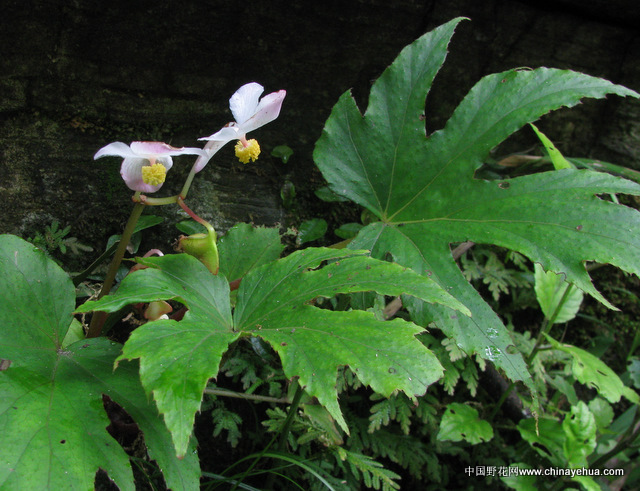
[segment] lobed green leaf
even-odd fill
[[[450,244],[471,241],[502,246],[520,252],[547,270],[565,274],[567,281],[612,307],[594,287],[583,265],[586,260],[610,263],[637,275],[640,271],[640,214],[634,210],[597,198],[600,193],[640,194],[640,185],[605,174],[568,169],[498,181],[476,180],[474,173],[489,155],[490,150],[522,126],[555,109],[576,104],[584,97],[602,98],[607,94],[640,97],[636,92],[604,80],[571,71],[542,68],[534,70],[510,70],[482,78],[459,105],[444,128],[426,137],[424,125],[424,100],[445,57],[448,43],[460,19],[454,19],[407,46],[374,84],[366,112],[362,116],[350,94],[345,92],[336,103],[315,148],[314,158],[333,192],[367,208],[381,221],[365,226],[349,247],[370,250],[375,258],[392,256],[395,261],[430,277],[468,307],[473,316],[460,316],[445,307],[413,301],[407,303],[416,321],[423,325],[433,322],[469,354],[477,353],[502,368],[512,380],[524,380],[534,392],[532,380],[503,323],[464,278],[451,255]]]
[[[539,264],[534,264],[534,270],[535,286],[534,288],[539,305],[546,318],[554,323],[563,323],[572,320],[577,314],[583,299],[583,295],[582,291],[565,282],[563,276],[550,271],[546,273]]]
[[[607,365],[601,360],[592,354],[586,351],[571,345],[560,343],[547,335],[546,337],[550,342],[554,349],[563,351],[572,356],[572,364],[571,369],[574,376],[578,381],[588,386],[597,390],[599,395],[603,397],[612,403],[616,403],[623,396],[633,403],[640,403],[640,397],[633,389],[626,387],[618,375]]]
[[[178,455],[183,456],[187,451],[196,413],[199,409],[204,389],[209,378],[217,376],[221,359],[229,344],[239,337],[239,333],[233,331],[229,295],[229,286],[224,276],[211,274],[203,264],[193,257],[185,254],[176,254],[139,260],[149,268],[136,271],[125,278],[115,294],[104,297],[98,301],[87,302],[79,308],[79,312],[94,310],[115,311],[129,304],[157,300],[177,300],[190,308],[180,322],[169,319],[146,323],[134,331],[125,345],[122,354],[117,360],[140,358],[140,378],[145,389],[152,394],[172,436]]]
[[[595,418],[587,406],[582,400],[576,405],[572,406],[570,412],[561,424],[566,437],[564,444],[564,454],[570,467],[588,467],[587,457],[595,450],[596,444],[596,430],[597,428]]]
[[[125,364],[115,371],[112,366],[122,347],[103,338],[79,340],[68,345],[62,343],[71,322],[75,299],[74,287],[68,276],[52,261],[31,245],[16,237],[4,235],[0,238],[0,301],[4,308],[0,310],[0,358],[10,361],[10,365],[0,372],[0,430],[3,436],[3,443],[0,449],[0,487],[8,489],[92,489],[97,470],[102,468],[121,489],[135,489],[128,455],[106,430],[110,423],[103,406],[103,394],[120,405],[132,416],[143,431],[149,452],[161,467],[168,485],[174,489],[192,489],[198,485],[200,471],[196,455],[192,453],[179,461],[173,452],[167,450],[171,437],[153,405],[149,403],[137,375],[137,365]]]
[[[470,406],[459,403],[449,403],[441,421],[437,439],[441,441],[466,441],[472,444],[477,444],[482,442],[491,440],[493,437],[493,429],[488,422],[480,419],[477,410]]]
[[[279,232],[277,228],[255,227],[245,223],[240,223],[231,228],[218,242],[218,248],[220,259],[220,268],[219,272],[232,281],[243,277],[249,271],[278,258],[284,249],[281,241]]]
[[[221,358],[231,342],[242,336],[257,336],[269,342],[281,357],[285,374],[289,377],[297,377],[310,395],[316,396],[340,425],[348,431],[337,401],[336,380],[338,367],[348,365],[364,383],[387,397],[395,391],[404,391],[411,397],[424,393],[427,387],[442,376],[442,368],[436,357],[415,336],[422,328],[399,319],[388,322],[377,320],[372,314],[360,311],[336,312],[317,308],[312,304],[317,297],[332,297],[337,294],[371,290],[388,295],[410,294],[425,301],[440,303],[468,314],[467,309],[433,281],[399,265],[374,259],[364,251],[356,251],[320,248],[301,251],[252,270],[242,279],[232,319],[228,283],[222,275],[214,276],[200,262],[188,255],[170,255],[139,260],[149,268],[134,272],[125,278],[115,294],[81,306],[79,311],[99,310],[115,311],[128,304],[156,300],[177,300],[190,308],[181,321],[162,320],[146,323],[133,332],[117,360],[139,358],[141,383],[153,396],[173,437],[178,455],[184,455],[207,380],[217,376]]]
[[[466,309],[433,281],[399,265],[373,259],[364,251],[339,250],[327,248],[310,248],[296,253],[252,272],[242,281],[233,318],[236,328],[244,333],[261,337],[270,343],[280,356],[287,377],[296,377],[308,393],[317,397],[344,430],[348,430],[337,401],[336,377],[339,366],[349,366],[361,381],[387,397],[395,391],[403,391],[411,397],[425,393],[427,387],[442,376],[442,368],[434,354],[414,337],[423,329],[399,319],[388,322],[377,320],[372,314],[359,311],[339,312],[320,309],[312,305],[316,297],[332,297],[339,293],[374,291],[387,295],[409,294],[429,302],[442,303],[467,313]]]

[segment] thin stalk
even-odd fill
[[[286,444],[288,434],[296,412],[304,392],[298,383],[289,410],[289,412],[280,433],[280,439],[277,446],[277,450],[282,452]],[[276,434],[274,436],[264,449],[258,455],[237,481],[239,483],[243,481],[246,477],[264,456],[275,441],[277,436]],[[271,475],[264,488],[268,489],[273,486],[274,475]],[[239,487],[237,483],[232,489],[233,491]]]
[[[211,478],[221,482],[232,484],[236,485],[236,486],[249,491],[261,491],[259,489],[232,479],[225,476],[213,473],[207,472],[201,472],[203,477]]]
[[[548,334],[559,314],[561,309],[575,286],[572,284],[568,284],[561,298],[549,319],[545,319],[533,349],[525,361],[529,366],[539,350],[541,343],[545,334]]]
[[[287,398],[277,398],[268,396],[264,396],[252,394],[242,393],[232,391],[225,389],[215,388],[205,388],[204,393],[217,396],[236,398],[259,401],[276,403],[281,404],[289,404],[292,402]]]
[[[180,196],[177,200],[178,205],[193,219],[205,227],[207,230],[215,232],[212,226],[205,220],[200,217],[187,206],[184,202],[183,198]]]
[[[289,411],[281,432],[281,437],[278,443],[277,448],[278,451],[283,452],[285,449],[286,443],[288,439],[288,434],[292,425],[295,414],[297,411],[299,404],[304,392],[300,385],[296,382],[297,388],[290,406]]]
[[[147,205],[154,206],[170,204],[178,203],[177,202],[179,198],[179,195],[161,198],[152,198],[145,195],[140,195],[136,198],[134,198],[134,201]]]
[[[568,284],[559,302],[549,318],[544,319],[538,336],[531,352],[525,361],[527,367],[530,367],[533,360],[540,349],[540,347],[544,334],[548,334],[568,297],[572,289],[575,288],[573,284]],[[487,418],[486,418],[489,422],[493,420],[499,410],[504,403],[515,386],[515,382],[511,382],[498,401]]]
[[[136,203],[125,227],[104,281],[102,288],[97,298],[99,299],[108,294],[113,286],[117,272],[126,251],[126,248],[133,234],[136,224],[144,209],[145,205],[142,203]],[[93,314],[86,337],[88,338],[100,336],[105,321],[108,313],[98,311]]]
[[[285,451],[289,433],[300,401],[304,393],[300,385],[296,382],[296,391],[294,395],[292,403],[289,409],[289,412],[282,428],[280,435],[280,439],[278,442],[276,449],[279,453]],[[274,484],[275,478],[275,474],[270,474],[266,484],[266,489],[272,489]]]
[[[506,390],[502,394],[500,398],[493,408],[490,414],[484,419],[491,423],[497,413],[504,403],[515,386],[515,382],[510,382],[510,383]]]
[[[390,302],[386,306],[383,311],[383,316],[384,320],[388,320],[392,318],[403,306],[401,297],[397,296]]]
[[[633,423],[629,426],[616,445],[608,452],[598,458],[589,465],[592,468],[600,468],[608,461],[617,454],[622,451],[640,435],[640,413],[636,413]]]
[[[119,244],[114,243],[84,270],[78,274],[73,278],[73,282],[74,286],[77,286],[83,281],[104,261],[113,254]]]
[[[271,458],[283,460],[295,466],[297,466],[305,470],[311,474],[319,480],[329,491],[334,491],[334,489],[314,468],[302,461],[292,457],[287,454],[273,452],[269,452],[264,454],[265,457],[271,457]]]
[[[189,190],[192,183],[194,177],[196,173],[194,169],[195,169],[195,163],[187,177],[187,178],[179,195],[180,198],[185,199],[186,199]]]
[[[458,245],[452,252],[452,257],[456,260],[461,257],[464,253],[475,245],[475,243],[471,241],[467,241]]]

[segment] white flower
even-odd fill
[[[271,93],[259,99],[264,89],[260,84],[253,82],[244,85],[236,91],[230,99],[230,108],[235,120],[211,136],[199,139],[208,141],[204,148],[207,153],[207,157],[199,157],[195,164],[195,172],[202,170],[212,156],[224,145],[232,140],[238,140],[236,147],[236,155],[244,163],[256,160],[260,152],[259,146],[256,140],[246,140],[246,134],[272,121],[278,117],[286,93],[285,89]]]
[[[167,171],[171,168],[173,164],[171,156],[187,154],[205,156],[206,152],[202,149],[185,147],[181,148],[176,148],[162,142],[132,142],[129,146],[121,142],[113,142],[100,149],[94,156],[94,160],[106,156],[118,156],[124,159],[121,165],[120,172],[122,177],[129,188],[135,191],[150,193],[158,191],[165,180]]]

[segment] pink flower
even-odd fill
[[[202,170],[212,156],[224,145],[233,139],[238,140],[236,147],[236,156],[244,163],[256,160],[260,152],[259,146],[256,140],[246,140],[246,134],[272,121],[278,117],[286,93],[285,89],[271,93],[259,99],[264,89],[260,84],[253,82],[241,86],[229,100],[231,111],[235,120],[211,136],[199,139],[208,141],[204,148],[207,153],[207,157],[199,157],[195,165],[195,172]]]
[[[107,145],[99,150],[94,156],[94,160],[106,156],[118,156],[124,159],[121,165],[120,172],[122,177],[129,188],[135,191],[150,193],[158,191],[165,180],[167,171],[171,168],[173,164],[171,156],[188,154],[193,155],[205,156],[206,152],[202,149],[186,147],[176,148],[162,142],[132,142],[129,146],[121,142],[115,142]]]

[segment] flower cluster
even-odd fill
[[[120,173],[129,188],[138,192],[152,193],[158,191],[165,181],[167,171],[173,166],[172,156],[183,155],[198,155],[191,173],[196,173],[202,170],[217,151],[230,141],[237,140],[235,155],[245,164],[258,158],[260,151],[259,143],[254,139],[247,140],[246,134],[272,121],[278,117],[286,93],[284,89],[259,98],[264,89],[260,84],[253,82],[245,85],[236,91],[230,99],[230,109],[235,120],[210,136],[199,139],[207,141],[203,149],[188,147],[176,148],[162,142],[133,142],[129,145],[121,142],[115,142],[102,147],[94,156],[94,160],[106,156],[118,156],[123,158]]]

